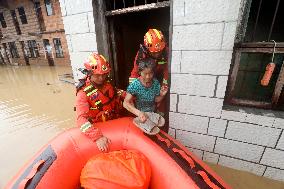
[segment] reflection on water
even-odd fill
[[[1,156],[0,163],[0,188],[2,188],[5,184],[19,169],[26,162],[45,144],[60,132],[66,129],[74,126],[74,116],[73,107],[75,96],[74,86],[69,83],[63,82],[59,80],[59,75],[72,73],[71,68],[67,67],[2,67],[0,69],[0,152]]]
[[[74,113],[73,108],[75,97],[75,87],[68,81],[62,82],[61,76],[71,73],[71,67],[6,67],[0,66],[0,159],[0,188],[3,188],[6,183],[19,169],[26,162],[46,143],[60,132],[67,128],[74,127]],[[252,174],[227,168],[221,166],[209,164],[224,180],[234,188],[239,189],[284,189],[284,184],[279,182],[256,176]]]

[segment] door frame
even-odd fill
[[[108,15],[110,11],[106,11],[106,7],[105,0],[94,0],[92,1],[93,9],[93,13],[95,28],[97,44],[98,53],[103,54],[109,61],[112,68],[111,75],[115,82],[118,75],[118,71],[117,66],[119,65],[115,65],[114,60],[114,55],[112,54],[113,50],[112,51],[113,36],[114,32],[109,27],[109,22],[108,24],[106,13],[108,13]],[[171,69],[172,51],[172,47],[173,25],[173,1],[169,0],[170,14],[169,36],[168,47],[169,47],[168,62],[169,77],[168,80],[168,86],[171,86]],[[165,126],[163,129],[167,133],[169,129],[169,116],[170,96],[169,91],[164,100],[166,100],[166,107],[165,116],[164,116],[166,121]]]
[[[95,28],[97,44],[98,53],[102,54],[108,59],[110,63],[112,68],[111,76],[115,82],[118,76],[118,65],[115,64],[117,56],[112,53],[114,52],[112,48],[114,41],[114,29],[109,23],[107,20],[107,16],[109,16],[111,11],[106,11],[106,7],[105,0],[93,0],[92,2],[94,9],[93,7],[93,12]],[[169,39],[168,43],[169,49],[168,68],[170,73],[171,63],[171,54],[172,44],[173,22],[173,2],[174,1],[170,0],[170,6],[169,4],[170,10],[170,16],[169,35]],[[161,8],[165,6],[161,1],[161,5],[154,8]],[[170,84],[170,75],[169,73],[169,86]],[[129,13],[126,10],[125,14]],[[149,10],[149,8],[148,8],[144,10]],[[114,13],[114,15],[116,14],[118,13]]]

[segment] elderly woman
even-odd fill
[[[156,104],[162,101],[168,90],[166,86],[160,87],[158,79],[154,78],[155,64],[149,59],[145,59],[138,62],[138,69],[140,77],[136,78],[128,87],[126,96],[124,100],[123,106],[130,112],[134,114],[139,117],[139,120],[143,123],[148,119],[146,112],[154,112],[156,109]],[[135,103],[134,101],[135,98]]]

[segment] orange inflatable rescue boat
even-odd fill
[[[156,135],[150,136],[145,134],[133,124],[133,118],[121,118],[114,120],[96,124],[101,129],[105,136],[111,139],[110,151],[123,150],[121,149],[135,150],[139,151],[147,157],[151,166],[151,174],[150,189],[227,189],[231,188],[205,164],[183,146],[168,135],[162,131]],[[87,161],[96,154],[100,153],[95,143],[82,134],[78,128],[74,128],[64,132],[56,137],[45,146],[29,161],[7,185],[5,189],[80,189],[80,174]]]

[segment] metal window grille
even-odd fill
[[[239,29],[240,33],[237,34],[236,41],[234,48],[233,64],[230,75],[227,89],[226,100],[227,104],[250,106],[262,108],[277,109],[284,110],[284,59],[284,30],[282,18],[283,17],[284,3],[280,3],[280,0],[252,0],[250,4],[248,4],[248,11],[247,15],[244,15],[242,24]],[[268,86],[261,86],[260,82],[264,74],[267,64],[273,61],[276,66]],[[274,60],[271,60],[273,52],[275,52]],[[274,50],[275,43],[270,40],[278,41]],[[244,36],[239,38],[238,36]]]
[[[11,15],[15,28],[18,35],[21,35],[22,34],[19,24],[15,10],[12,10],[10,11]]]
[[[17,48],[15,42],[10,42],[8,43],[10,51],[12,58],[19,58],[19,56]]]
[[[63,50],[60,39],[58,38],[54,38],[53,41],[55,49],[56,55],[57,58],[61,58],[64,57],[63,52]]]
[[[21,21],[22,24],[28,24],[26,16],[24,7],[20,7],[19,6],[18,11]]]
[[[39,57],[39,50],[35,40],[28,40],[28,46],[30,53],[30,57],[33,58]]]
[[[246,33],[246,37],[245,42],[267,41],[269,42],[269,41],[274,39],[272,35],[275,30],[276,30],[275,26],[277,26],[276,24],[276,20],[281,20],[280,15],[281,14],[280,10],[283,9],[283,1],[281,5],[279,0],[252,0],[251,7],[251,11],[249,15],[248,26],[248,30]],[[260,31],[261,32],[265,33],[265,35],[259,36]],[[281,24],[280,22],[279,25]]]

